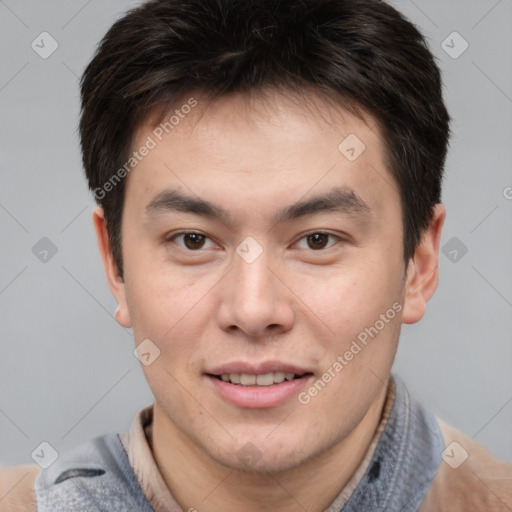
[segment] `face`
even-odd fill
[[[384,142],[374,121],[369,116],[362,120],[313,96],[308,106],[276,94],[265,99],[232,95],[215,101],[205,111],[198,95],[196,107],[167,134],[148,123],[138,129],[132,146],[139,149],[151,139],[156,143],[128,176],[122,224],[124,279],[112,287],[121,306],[121,322],[133,326],[137,345],[148,338],[161,354],[143,370],[155,398],[155,414],[167,429],[226,467],[244,468],[249,455],[257,471],[277,471],[294,467],[342,441],[360,423],[381,392],[393,361],[403,318],[408,280],[403,260],[402,214],[396,184],[384,161]]]

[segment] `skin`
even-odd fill
[[[364,457],[379,422],[402,324],[420,321],[438,282],[438,250],[445,209],[437,204],[431,223],[407,267],[403,259],[403,237],[398,187],[385,163],[383,143],[379,128],[369,114],[361,119],[311,93],[307,106],[289,94],[270,93],[267,97],[228,95],[208,105],[197,95],[199,105],[138,164],[128,177],[122,223],[124,281],[113,262],[102,209],[96,208],[93,219],[110,289],[120,305],[116,317],[122,326],[133,327],[136,344],[148,338],[161,350],[160,356],[143,370],[154,395],[154,422],[148,438],[156,461],[171,492],[184,510],[323,511],[346,485]],[[314,374],[304,391],[326,372],[365,328],[372,326],[396,302],[402,309],[306,406],[295,397],[276,407],[252,409],[235,406],[218,395],[203,372],[230,361],[260,362],[277,359],[306,368]],[[290,205],[341,188],[357,195],[369,209],[316,212],[276,224],[276,214]],[[149,215],[146,207],[157,194],[169,189],[219,205],[231,216],[230,222],[193,213],[162,210]],[[337,148],[348,134],[356,134],[367,149],[352,163]],[[254,262],[248,263],[235,252],[240,243],[250,235],[264,250]],[[172,237],[182,230],[192,230],[208,236],[202,249],[187,249],[185,237]],[[317,232],[333,234],[324,249],[311,248],[305,235]],[[150,119],[136,131],[132,147],[139,148],[154,129]],[[248,467],[238,454],[249,442],[259,453]]]

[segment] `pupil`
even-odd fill
[[[199,234],[191,233],[189,233],[185,235],[184,240],[186,246],[190,249],[194,249],[201,248],[204,244],[204,236]]]
[[[317,233],[308,236],[308,242],[309,246],[313,249],[321,249],[325,247],[327,245],[328,237],[327,235],[319,233]]]

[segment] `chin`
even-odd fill
[[[293,439],[292,436],[270,439],[267,431],[259,437],[246,435],[241,439],[234,441],[232,445],[223,447],[206,447],[207,454],[218,463],[232,470],[243,472],[258,473],[262,474],[269,473],[278,473],[293,469],[316,455],[320,450],[316,447],[306,445],[304,441],[297,438]]]
[[[292,450],[288,453],[284,453],[277,456],[274,454],[253,450],[254,444],[251,449],[247,449],[252,446],[248,443],[240,448],[241,457],[238,453],[234,458],[232,453],[228,454],[221,458],[217,455],[216,462],[232,470],[244,473],[258,474],[265,475],[269,473],[274,474],[281,473],[292,469],[300,465],[305,459]]]

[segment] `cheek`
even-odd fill
[[[333,274],[327,279],[303,279],[297,294],[300,297],[305,297],[304,303],[311,311],[335,337],[344,337],[354,335],[366,327],[375,323],[381,314],[385,313],[397,299],[397,288],[382,270],[371,269],[366,271],[357,272],[355,276],[339,275]]]
[[[401,312],[403,301],[400,285],[400,274],[377,263],[361,266],[350,275],[335,274],[329,279],[323,279],[321,290],[312,294],[315,284],[304,282],[301,293],[306,293],[309,287],[308,306],[322,322],[315,321],[328,334],[321,339],[317,336],[322,346],[322,371],[330,371],[336,375],[333,385],[329,385],[329,390],[324,396],[324,400],[335,399],[335,394],[345,389],[352,389],[360,385],[364,387],[367,379],[372,377],[370,369],[377,375],[384,375],[391,366],[396,350],[401,324]],[[338,362],[338,356],[342,356],[342,362]],[[339,365],[333,367],[337,360]],[[314,317],[309,313],[310,319]]]
[[[171,354],[175,355],[182,352],[192,351],[191,340],[200,339],[199,334],[204,327],[204,323],[209,316],[205,308],[209,302],[205,299],[212,287],[208,281],[197,280],[181,272],[172,271],[168,268],[153,266],[145,268],[140,264],[135,272],[128,272],[134,268],[127,269],[126,292],[135,338],[139,342],[146,338],[154,340],[164,355]]]

